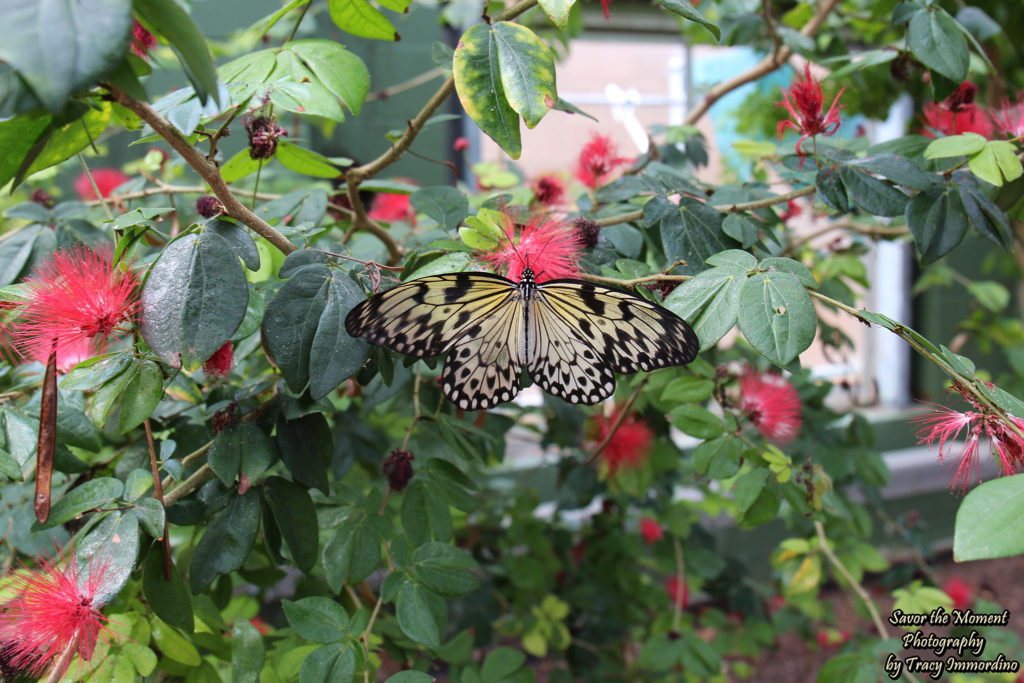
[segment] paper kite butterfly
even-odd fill
[[[694,360],[700,348],[696,334],[682,318],[662,307],[633,294],[581,280],[561,279],[537,283],[532,268],[526,267],[518,283],[498,275],[481,272],[461,272],[422,277],[367,298],[352,309],[344,321],[348,334],[420,359],[447,353],[441,377],[442,393],[463,410],[487,409],[512,399],[519,393],[522,368],[546,391],[571,403],[594,404],[612,395],[615,387],[614,372],[630,373],[686,364]]]

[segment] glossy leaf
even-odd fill
[[[294,601],[288,600],[281,601],[287,621],[300,637],[318,643],[332,643],[350,639],[349,629],[350,619],[345,609],[334,600],[324,597],[313,596]]]
[[[755,268],[756,260],[750,254],[736,250],[729,250],[715,255],[707,262],[722,264],[701,272],[672,291],[663,304],[689,322],[699,337],[701,351],[712,347],[735,325],[739,314],[739,299],[741,288],[747,277],[747,272]],[[723,255],[735,255],[735,258],[727,258]]]
[[[721,39],[721,30],[716,24],[705,17],[687,0],[657,0],[657,3],[667,10],[690,21],[697,23],[703,26],[713,35],[716,41]]]
[[[191,596],[187,585],[181,576],[175,564],[172,561],[170,582],[165,579],[163,553],[159,544],[154,544],[147,555],[143,571],[143,590],[148,605],[158,617],[168,624],[190,633],[194,630],[194,620]]]
[[[422,545],[415,550],[413,558],[417,578],[432,592],[447,597],[457,597],[470,593],[479,586],[479,579],[470,571],[476,567],[476,562],[462,550],[446,543],[433,542]]]
[[[251,683],[257,683],[260,679],[260,673],[263,667],[265,659],[265,648],[262,635],[251,622],[245,619],[237,619],[232,629],[231,640],[231,678],[232,682]]]
[[[396,611],[399,625],[404,633],[415,641],[420,643],[432,650],[437,650],[440,646],[443,626],[436,619],[431,602],[441,600],[422,587],[412,583],[407,583],[399,592],[396,602]]]
[[[850,166],[841,166],[840,175],[849,197],[857,206],[874,215],[890,217],[900,215],[904,212],[908,199],[902,192],[866,173],[856,170]]]
[[[221,430],[214,438],[208,457],[208,463],[215,474],[227,486],[233,486],[240,472],[244,472],[250,481],[255,481],[267,470],[277,457],[277,451],[274,441],[256,425],[250,422],[242,422]]]
[[[210,585],[217,576],[235,571],[240,568],[255,542],[260,520],[260,499],[257,491],[250,490],[242,495],[232,495],[230,502],[210,523],[195,549],[190,566],[190,586],[193,594],[197,594]]]
[[[807,348],[813,340],[816,329],[816,312],[809,296],[804,288],[794,276],[786,272],[770,271],[755,275],[744,282],[740,294],[739,326],[744,335],[754,348],[776,365],[782,366],[788,364]]]
[[[65,523],[93,509],[111,507],[114,501],[122,495],[124,489],[121,481],[112,477],[100,477],[86,482],[63,495],[52,507],[45,528]]]
[[[906,210],[906,220],[923,263],[930,263],[947,254],[961,242],[966,234],[968,225],[968,218],[959,194],[954,187],[948,186],[942,190],[918,194],[908,202]]]
[[[303,659],[301,666],[299,679],[300,683],[328,683],[336,681],[353,681],[356,669],[356,658],[354,649],[350,646],[336,643],[330,643],[315,650]]]
[[[329,162],[327,158],[322,155],[289,142],[281,140],[278,144],[275,157],[283,165],[293,171],[316,178],[334,179],[342,175],[343,171]]]
[[[908,33],[908,45],[915,57],[927,67],[958,84],[966,78],[969,62],[969,56],[967,42],[956,21],[940,9],[916,12],[909,22]]]
[[[1024,510],[1024,475],[1018,474],[982,483],[970,491],[960,504],[956,517],[953,546],[954,557],[957,562],[1015,556],[1024,553],[1024,530],[1019,523]]]
[[[151,360],[141,359],[135,365],[133,374],[126,384],[120,405],[120,410],[118,419],[119,431],[124,433],[140,425],[153,413],[163,396],[163,375],[158,364]]]
[[[1016,150],[1014,145],[1008,141],[1002,140],[988,141],[983,149],[969,159],[969,168],[977,177],[997,187],[1021,177],[1024,172],[1020,159],[1016,155]]]
[[[577,0],[540,0],[539,3],[541,7],[554,24],[561,29],[566,29],[568,23],[569,13]]]
[[[421,188],[410,196],[410,202],[413,208],[425,214],[437,222],[441,229],[448,230],[456,228],[469,213],[468,199],[464,193],[455,188],[443,186]]]
[[[298,484],[280,477],[274,476],[268,478],[265,483],[265,495],[274,519],[297,567],[306,574],[312,570],[316,562],[319,544],[317,517],[313,503],[307,490]]]
[[[340,29],[359,37],[391,41],[396,41],[401,39],[390,20],[365,0],[329,0],[328,6],[331,19]]]
[[[282,459],[295,480],[310,488],[317,488],[326,494],[328,490],[327,472],[333,453],[333,441],[329,425],[322,413],[311,413],[292,420],[286,420],[283,414],[278,416],[276,431],[276,443]]]
[[[528,28],[520,24],[507,22],[496,22],[491,28],[497,52],[500,76],[507,103],[522,117],[528,128],[534,128],[554,105],[557,99],[554,60],[550,49]]]
[[[130,579],[138,556],[140,539],[138,519],[133,510],[115,510],[110,513],[98,524],[82,538],[78,540],[74,550],[76,559],[83,572],[80,580],[88,580],[88,575],[92,572],[101,572],[103,579],[94,598],[98,604],[104,604],[114,598]]]
[[[143,22],[154,32],[165,38],[177,56],[200,101],[205,104],[208,97],[218,98],[218,86],[217,75],[210,52],[205,39],[191,18],[180,5],[174,2],[165,2],[161,0],[134,0],[134,8]]]
[[[339,592],[346,583],[362,581],[374,571],[380,562],[380,538],[374,525],[365,514],[360,512],[352,515],[338,526],[333,535],[324,546],[322,559],[328,584],[334,590]]]
[[[209,226],[198,235],[190,233],[176,240],[163,249],[159,258],[150,270],[142,295],[141,332],[148,345],[169,364],[175,366],[204,361],[228,342],[244,318],[249,298],[249,291],[243,268],[228,239],[221,236],[221,228]]]
[[[468,116],[513,159],[518,159],[521,153],[519,117],[507,100],[500,72],[497,46],[493,31],[485,24],[476,24],[463,34],[456,49],[453,64],[453,73],[457,94]]]
[[[89,88],[121,60],[128,46],[132,27],[131,0],[38,0],[31,2],[2,0],[0,11],[7,27],[4,40],[0,42],[0,61],[10,64],[26,82],[40,102],[51,112],[60,112],[72,93]]]

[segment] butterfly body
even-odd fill
[[[456,405],[465,410],[487,409],[518,395],[523,368],[545,390],[572,403],[593,404],[613,394],[615,385],[614,372],[629,373],[688,363],[696,357],[699,342],[688,324],[669,310],[629,293],[573,278],[536,283],[534,272],[527,267],[518,283],[491,273],[467,272],[429,276],[401,284],[361,302],[346,316],[347,333],[422,359],[448,352],[441,377],[441,390]]]

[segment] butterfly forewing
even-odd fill
[[[451,273],[412,280],[371,297],[354,307],[346,318],[346,331],[354,337],[365,337],[372,343],[389,347],[401,353],[421,358],[440,355],[475,325],[479,325],[495,312],[514,303],[516,292],[514,283],[502,277],[486,273]]]
[[[678,316],[665,308],[630,293],[579,280],[554,280],[538,285],[538,308],[547,310],[578,330],[582,338],[592,340],[592,345],[606,360],[613,371],[626,374],[685,364],[694,360],[699,350],[699,342],[692,328]]]

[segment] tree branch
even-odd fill
[[[714,103],[730,92],[775,70],[788,60],[793,53],[787,46],[782,45],[749,70],[711,88],[700,102],[687,115],[684,121],[684,125],[692,125],[702,117]],[[839,0],[824,0],[819,6],[816,12],[800,31],[803,36],[812,36],[819,30],[828,16],[839,3]]]
[[[138,101],[128,95],[115,86],[107,85],[112,97],[115,101],[133,112],[149,125],[201,176],[224,207],[227,215],[238,220],[264,238],[283,253],[288,254],[296,250],[295,246],[282,234],[243,205],[234,195],[221,176],[218,166],[201,154],[182,134],[147,103]]]

